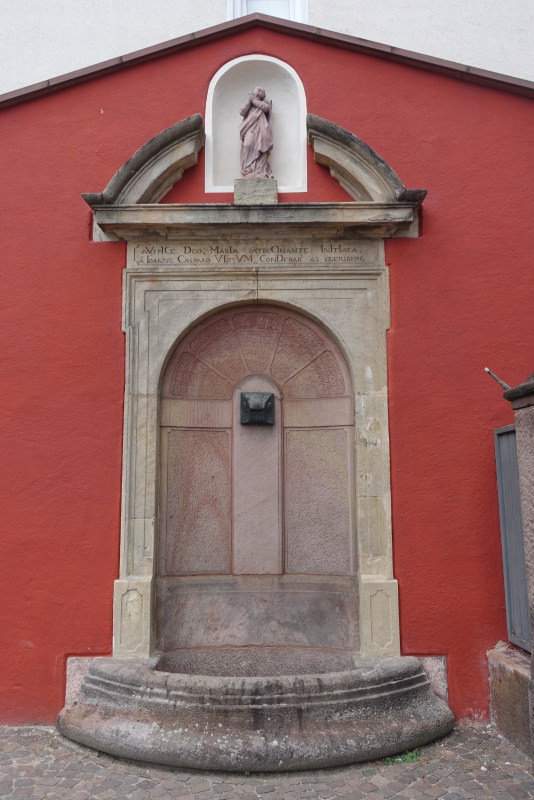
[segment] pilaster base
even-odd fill
[[[362,656],[370,657],[383,656],[395,656],[400,654],[400,640],[398,620],[398,585],[396,580],[387,580],[375,579],[371,576],[361,576],[360,609],[360,619],[361,627],[360,631]]]
[[[120,658],[149,657],[151,648],[151,612],[152,578],[140,578],[127,580],[116,580],[114,586],[114,622],[113,655]]]

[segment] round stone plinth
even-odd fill
[[[452,731],[454,720],[449,708],[432,693],[419,660],[409,657],[365,659],[339,654],[341,671],[320,671],[336,665],[336,654],[323,655],[314,665],[317,669],[299,674],[273,674],[249,676],[242,674],[259,665],[253,662],[238,675],[189,674],[171,669],[202,665],[201,655],[180,654],[147,660],[94,659],[76,701],[62,710],[57,723],[59,731],[73,740],[119,757],[187,768],[236,771],[274,771],[328,767],[387,756],[428,743]]]

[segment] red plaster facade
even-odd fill
[[[125,340],[121,331],[121,275],[125,260],[125,244],[91,242],[91,215],[80,193],[100,190],[135,150],[158,132],[204,108],[209,81],[222,64],[242,54],[261,53],[283,59],[297,71],[306,89],[308,110],[351,130],[382,155],[407,185],[428,188],[420,238],[387,241],[386,256],[391,278],[391,325],[388,340],[394,570],[399,586],[402,654],[447,655],[450,703],[456,716],[486,717],[488,710],[486,650],[507,637],[492,429],[513,422],[512,413],[482,369],[487,364],[514,386],[532,371],[533,233],[529,203],[532,197],[534,105],[531,98],[361,52],[306,38],[296,32],[235,25],[223,36],[119,70],[97,73],[83,82],[1,109],[0,150],[2,157],[3,391],[1,409],[4,501],[0,559],[3,592],[0,661],[0,711],[2,723],[52,722],[64,702],[66,658],[111,654],[113,582],[118,571]],[[324,169],[313,162],[310,150],[307,194],[281,195],[280,202],[337,201],[350,199]],[[166,202],[232,202],[232,196],[204,194],[204,155],[165,198]]]

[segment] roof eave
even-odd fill
[[[414,67],[490,88],[524,96],[534,99],[534,82],[453,62],[340,33],[260,14],[252,14],[179,37],[160,44],[139,50],[0,95],[0,109],[29,100],[135,65],[206,43],[234,33],[238,33],[257,27],[293,35],[320,43],[353,51]]]

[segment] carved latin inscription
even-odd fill
[[[252,372],[264,373],[268,372],[274,354],[278,343],[283,324],[283,317],[277,314],[264,311],[260,312],[240,313],[233,316],[232,321],[238,337],[242,352],[248,367]]]
[[[190,353],[182,353],[172,373],[170,391],[171,396],[200,398],[205,397],[228,398],[232,396],[232,386],[227,380],[215,372]]]
[[[282,387],[284,396],[293,398],[346,396],[349,392],[349,379],[339,353],[332,343],[316,325],[284,309],[266,306],[262,307],[227,310],[222,319],[205,322],[179,345],[170,362],[164,382],[163,397],[229,399],[235,386],[248,375],[259,374],[272,378]]]
[[[286,382],[286,397],[319,397],[341,395],[346,394],[345,382],[338,362],[330,351],[325,351],[300,372]]]
[[[168,266],[204,268],[245,267],[255,266],[260,267],[294,268],[299,266],[348,267],[377,263],[378,255],[376,242],[359,240],[336,243],[291,238],[291,240],[271,241],[239,241],[216,244],[211,241],[180,241],[163,244],[145,243],[137,243],[129,245],[129,263],[132,268],[163,265]]]
[[[352,573],[352,548],[349,477],[349,466],[348,435],[345,429],[289,429],[286,434],[286,502],[287,572],[294,573],[347,575]]]
[[[173,429],[168,432],[167,453],[167,499],[165,513],[165,532],[160,559],[161,574],[171,575],[225,573],[230,572],[230,484],[231,476],[230,433],[223,430],[189,430]]]

